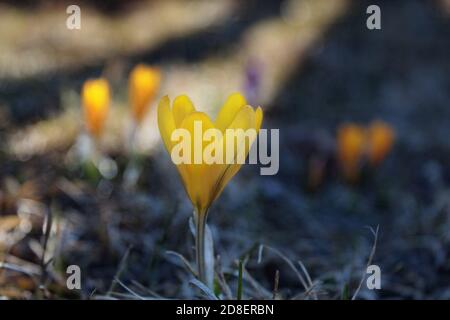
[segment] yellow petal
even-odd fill
[[[256,129],[259,132],[260,129],[262,124],[263,118],[263,112],[261,108],[262,107],[257,107],[256,111],[255,112],[255,119],[256,125],[255,123]]]
[[[101,78],[97,79],[92,79],[85,82],[83,86],[82,93],[83,107],[84,109],[86,125],[89,132],[96,137],[99,136],[103,129],[109,107],[110,99],[110,90],[108,80]]]
[[[141,122],[147,111],[150,103],[154,98],[160,86],[161,76],[159,69],[148,66],[143,64],[139,64],[131,71],[129,79],[129,97],[133,115],[137,123]]]
[[[224,131],[231,124],[238,113],[242,107],[243,107],[247,104],[245,99],[240,93],[236,93],[229,96],[225,103],[219,112],[215,122],[215,125],[219,130]]]
[[[221,178],[217,182],[215,189],[214,199],[217,199],[220,195],[225,187],[235,174],[238,172],[242,165],[242,163],[237,163],[238,153],[244,153],[244,158],[247,158],[249,152],[252,145],[255,140],[251,139],[250,141],[244,141],[245,145],[240,145],[238,146],[236,142],[234,152],[235,160],[234,158],[235,163],[226,165],[221,174]],[[243,129],[244,131],[251,129],[258,131],[262,121],[262,110],[260,109],[255,112],[251,106],[246,106],[240,110],[231,124],[228,129]],[[225,139],[224,145],[226,146],[226,134],[224,139]]]
[[[337,155],[344,177],[351,182],[354,182],[358,179],[362,156],[364,156],[366,140],[366,132],[364,128],[354,124],[342,125],[338,130],[337,139]]]
[[[176,128],[174,119],[172,111],[170,108],[170,101],[168,96],[164,96],[160,101],[158,108],[158,125],[162,139],[169,154],[170,155],[173,145],[171,138],[172,133]]]
[[[393,128],[389,124],[379,121],[374,121],[370,126],[368,130],[368,156],[370,165],[375,166],[379,165],[387,156],[391,150],[394,143],[395,138],[395,134]]]
[[[170,101],[168,96],[164,96],[161,100],[158,107],[158,125],[162,139],[170,157],[174,144],[171,139],[172,134],[176,129],[175,123],[172,111],[170,108]],[[189,182],[187,169],[186,165],[182,164],[177,166],[177,169],[182,179],[185,189],[189,195],[187,183],[185,182]]]
[[[259,115],[260,119],[257,119],[256,113],[254,109],[250,106],[246,105],[241,108],[233,119],[227,127],[226,129],[242,129],[246,130],[252,128],[252,129],[256,129],[257,120],[260,122],[262,119],[262,111]]]
[[[186,175],[183,179],[184,184],[190,198],[194,206],[201,212],[205,211],[210,205],[213,200],[212,193],[213,192],[212,188],[218,178],[220,165],[212,164],[209,165],[204,163],[198,164],[194,164],[194,156],[195,152],[200,153],[203,157],[203,152],[204,148],[207,143],[203,140],[203,136],[199,137],[199,138],[195,136],[195,123],[201,123],[202,127],[202,134],[207,130],[214,127],[214,126],[209,117],[203,112],[193,112],[186,117],[181,123],[180,127],[189,131],[191,135],[191,164],[178,166],[183,170],[186,170]],[[195,139],[202,139],[201,149],[196,149]]]
[[[180,95],[174,100],[173,107],[173,114],[175,122],[176,127],[180,127],[180,126],[182,122],[186,117],[186,116],[195,111],[195,108],[192,102],[187,95]]]

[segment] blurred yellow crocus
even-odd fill
[[[110,101],[110,89],[108,81],[103,78],[87,80],[84,84],[82,90],[82,99],[85,118],[86,128],[93,137],[98,138],[102,131],[108,113]]]
[[[159,69],[142,64],[138,64],[131,72],[129,78],[129,101],[132,111],[133,116],[137,124],[141,123],[149,107],[149,105],[154,98],[158,91],[160,86],[161,76]]]
[[[361,161],[365,151],[365,129],[355,124],[347,124],[340,127],[337,134],[337,156],[344,178],[351,182],[355,182],[358,178]]]
[[[158,124],[161,136],[167,150],[173,159],[172,153],[177,144],[173,141],[174,133],[179,129],[189,133],[192,141],[197,139],[196,125],[200,125],[203,131],[210,129],[215,130],[221,137],[218,141],[214,141],[221,151],[219,158],[223,160],[227,158],[227,152],[232,153],[234,157],[247,156],[251,145],[256,137],[248,139],[241,148],[235,146],[231,152],[226,146],[231,139],[224,133],[239,129],[253,131],[257,134],[261,126],[263,113],[260,107],[255,109],[248,105],[244,97],[240,93],[229,96],[214,122],[205,113],[197,111],[189,98],[185,95],[179,96],[174,100],[172,108],[168,96],[163,97],[158,106]],[[243,163],[231,163],[224,161],[217,163],[212,163],[206,159],[201,163],[195,163],[196,152],[201,151],[202,157],[211,142],[206,143],[202,137],[201,143],[192,143],[192,151],[189,156],[191,161],[176,164],[179,173],[186,191],[195,209],[197,261],[199,279],[205,283],[204,242],[204,231],[208,210],[214,200],[218,198],[226,185],[239,170]]]
[[[369,164],[375,166],[379,165],[385,158],[388,154],[392,148],[395,139],[395,135],[394,131],[391,126],[386,123],[380,121],[376,121],[371,124],[369,128],[367,137],[368,141],[368,151],[367,149]]]

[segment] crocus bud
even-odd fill
[[[97,79],[92,79],[85,82],[82,89],[82,100],[85,118],[86,127],[89,133],[96,138],[99,137],[103,129],[106,118],[108,113],[110,101],[110,89],[108,81],[102,78]]]
[[[345,179],[352,182],[356,181],[358,178],[363,154],[364,156],[365,142],[365,129],[355,124],[347,124],[340,127],[337,134],[337,155],[340,166]]]
[[[136,123],[140,124],[148,109],[150,104],[159,90],[161,77],[159,69],[141,64],[138,64],[131,72],[129,79],[129,102],[132,109],[132,113]]]
[[[380,164],[386,157],[389,153],[392,148],[395,139],[395,135],[394,131],[392,127],[386,123],[379,121],[374,121],[370,126],[368,130],[368,151],[367,149],[369,164],[372,166],[376,166]]]

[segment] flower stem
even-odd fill
[[[205,254],[205,229],[206,225],[207,211],[201,213],[199,210],[195,210],[196,235],[195,239],[196,251],[196,260],[198,271],[198,279],[202,282],[206,284],[207,279],[206,278]]]

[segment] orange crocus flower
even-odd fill
[[[386,123],[379,121],[374,121],[369,127],[367,136],[368,142],[368,151],[367,149],[369,164],[375,166],[379,165],[386,157],[392,148],[395,139],[395,135],[394,131],[391,126]]]
[[[82,102],[84,111],[86,127],[90,134],[96,138],[98,138],[103,130],[104,124],[108,113],[110,101],[110,89],[108,81],[102,77],[98,79],[90,79],[85,82],[82,89]]]
[[[129,78],[129,101],[132,111],[133,116],[137,124],[141,123],[141,122],[149,108],[149,105],[154,98],[158,91],[160,86],[161,76],[159,69],[142,64],[138,64],[131,72]]]
[[[365,129],[355,124],[347,124],[340,127],[337,134],[337,157],[344,176],[349,181],[355,182],[358,178],[361,162],[365,149]]]

